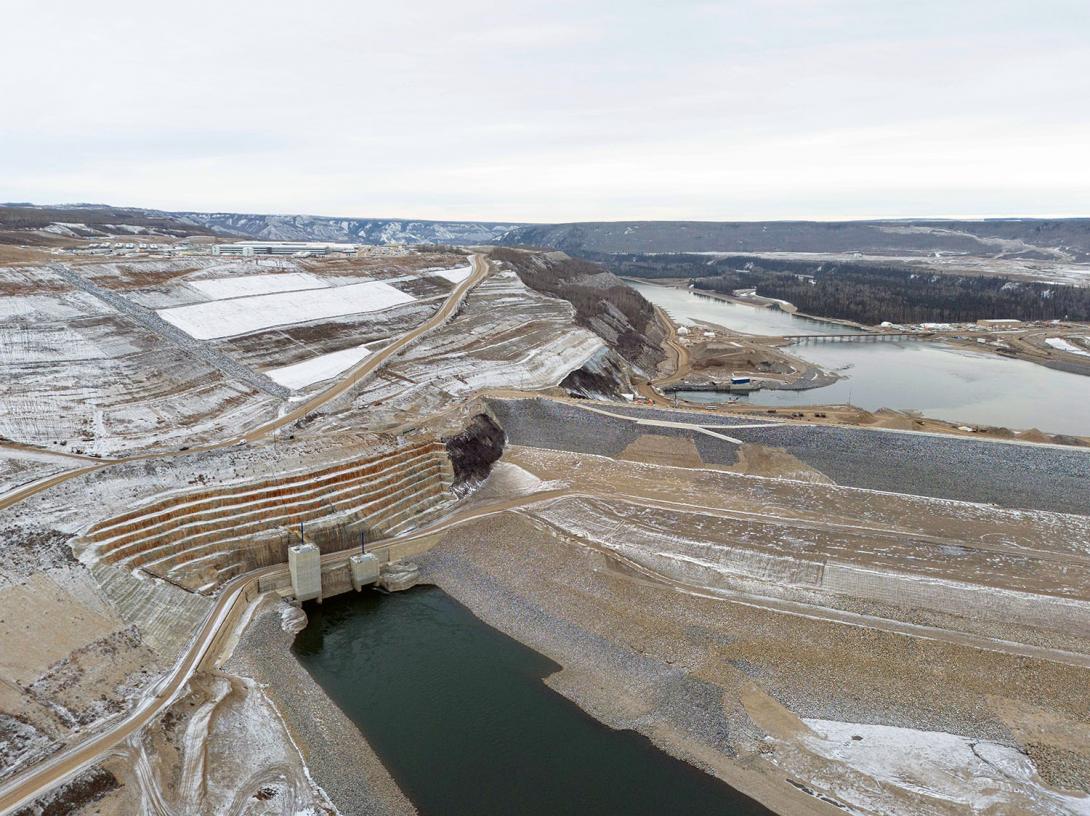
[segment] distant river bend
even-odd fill
[[[926,416],[957,423],[1024,429],[1035,428],[1054,433],[1090,436],[1090,377],[1055,370],[1024,361],[956,349],[939,343],[901,342],[796,345],[787,350],[800,358],[844,376],[832,385],[804,391],[763,390],[746,398],[755,405],[781,407],[849,403],[872,411],[882,408],[919,411]],[[638,282],[631,285],[678,323],[711,322],[742,333],[765,335],[840,333],[842,326],[770,310],[698,297],[685,290]],[[696,402],[724,401],[728,394],[682,393],[680,397]]]

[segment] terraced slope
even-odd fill
[[[298,540],[300,523],[307,530],[349,526],[371,532],[390,531],[441,505],[447,499],[454,475],[442,441],[420,437],[386,451],[316,469],[300,471],[258,481],[250,481],[175,494],[93,525],[74,546],[82,561],[147,571],[193,591],[211,592],[233,576],[253,568],[286,560],[286,546]],[[319,536],[316,543],[331,549],[336,538]]]

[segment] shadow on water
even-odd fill
[[[325,691],[357,725],[422,816],[557,815],[639,816],[643,814],[717,814],[747,816],[771,812],[717,779],[660,751],[638,732],[608,729],[541,681],[560,666],[482,622],[438,587],[425,586],[391,596],[366,590],[306,606],[310,624],[295,640],[294,653]]]

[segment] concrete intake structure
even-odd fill
[[[356,591],[360,591],[364,585],[375,583],[379,578],[381,566],[377,557],[372,554],[357,554],[350,557],[350,565],[352,585]]]
[[[317,599],[320,603],[322,599],[322,583],[321,554],[317,546],[305,543],[289,547],[288,554],[288,562],[293,592],[297,600],[302,601]]]

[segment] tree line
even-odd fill
[[[617,256],[609,265],[619,274],[644,278],[680,278],[688,280],[695,288],[726,293],[739,289],[755,289],[759,296],[788,300],[806,314],[850,320],[871,325],[880,323],[969,322],[981,319],[1058,320],[1090,321],[1090,289],[988,276],[942,274],[916,267],[863,263],[769,259],[750,256],[728,256],[658,255],[654,256]]]

